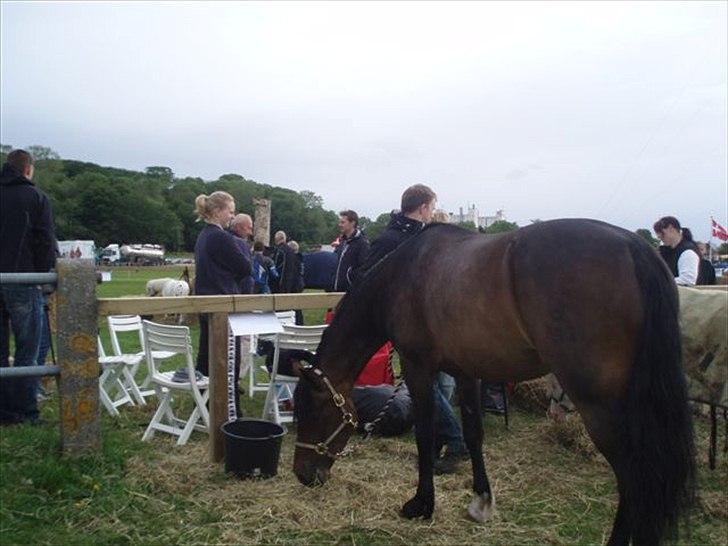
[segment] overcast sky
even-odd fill
[[[727,213],[727,2],[405,3],[237,3],[229,2],[19,3],[1,2],[1,142],[15,146],[46,145],[68,158],[139,170],[151,165],[170,166],[177,176],[200,176],[209,180],[231,172],[262,182],[321,194],[327,209],[351,208],[371,217],[396,207],[403,188],[423,181],[438,193],[440,206],[450,212],[474,203],[484,215],[503,207],[508,219],[523,225],[535,218],[594,217],[628,228],[649,227],[661,215],[674,214],[700,238],[708,238],[710,215],[726,224]]]

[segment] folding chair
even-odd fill
[[[308,326],[284,325],[284,332],[276,334],[274,338],[275,349],[269,385],[263,410],[262,418],[278,423],[293,421],[293,411],[282,410],[279,406],[281,392],[287,392],[291,399],[299,378],[295,376],[282,375],[278,373],[278,369],[281,350],[289,350],[293,349],[304,350],[315,353],[324,331],[328,327],[327,323],[322,325]]]
[[[508,387],[506,383],[502,382],[498,383],[489,383],[481,382],[481,405],[484,413],[503,414],[505,422],[505,427],[509,429]],[[502,402],[502,407],[491,407],[489,403],[491,398],[491,393],[501,396]]]
[[[140,383],[135,379],[141,363],[145,358],[144,347],[144,337],[141,317],[137,315],[121,315],[117,316],[108,316],[107,321],[113,350],[115,355],[125,357],[131,372],[125,378],[126,387],[139,405],[146,405],[145,397],[153,395],[155,391],[150,388],[150,378],[147,374]],[[118,335],[119,332],[138,332],[139,347],[140,352],[124,353],[121,348]],[[155,358],[159,360],[171,357],[175,354],[168,351],[156,351]]]
[[[260,382],[256,377],[256,372],[254,362],[254,358],[257,353],[258,339],[274,340],[274,335],[267,335],[255,336],[251,336],[250,348],[248,358],[244,359],[240,358],[242,362],[248,362],[244,369],[242,375],[248,374],[248,394],[250,398],[253,398],[256,392],[267,392],[269,387],[269,382]],[[295,325],[295,311],[289,311],[275,312],[276,316],[281,324],[285,326],[290,325]],[[268,374],[268,370],[263,366],[259,367]],[[247,355],[241,355],[242,358]]]
[[[145,441],[150,440],[157,430],[178,436],[177,445],[184,445],[188,440],[193,430],[207,432],[209,428],[209,414],[206,406],[209,395],[209,385],[207,376],[197,380],[189,329],[185,326],[163,325],[144,320],[142,324],[145,343],[145,353],[149,376],[160,403],[142,438]],[[185,357],[187,380],[183,382],[173,380],[176,372],[160,372],[157,366],[158,354],[179,354]],[[174,393],[188,393],[194,401],[194,408],[187,419],[181,419],[176,416],[173,409]]]
[[[106,356],[100,337],[97,340],[98,346],[98,359],[102,369],[102,372],[99,378],[100,400],[111,416],[115,417],[120,415],[117,408],[126,404],[135,405],[122,380],[126,371],[128,374],[128,367],[127,360],[122,356]]]

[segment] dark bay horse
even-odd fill
[[[356,418],[350,396],[354,381],[369,358],[388,339],[395,343],[414,404],[420,479],[414,497],[404,504],[401,512],[406,518],[430,517],[434,509],[433,460],[434,429],[432,380],[438,370],[446,371],[458,379],[464,434],[472,460],[474,497],[467,512],[483,522],[494,507],[482,453],[482,434],[477,377],[491,382],[528,380],[553,372],[579,411],[594,442],[613,468],[618,484],[619,502],[609,544],[655,544],[676,527],[678,517],[690,501],[693,489],[694,453],[692,426],[680,356],[677,289],[671,274],[655,251],[638,236],[620,228],[592,220],[556,220],[536,224],[492,238],[440,223],[427,228],[372,267],[342,302],[319,347],[315,366],[306,369],[295,393],[298,433],[294,464],[295,475],[306,485],[326,482],[331,467],[353,432]]]

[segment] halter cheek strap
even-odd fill
[[[300,442],[296,442],[295,446],[315,451],[318,455],[323,455],[335,460],[341,457],[345,454],[344,450],[338,453],[329,451],[329,446],[344,428],[349,425],[355,429],[358,423],[351,412],[346,409],[344,396],[339,393],[333,386],[330,381],[320,369],[308,364],[301,367],[303,371],[310,371],[323,381],[330,393],[334,404],[341,411],[342,417],[342,421],[338,426],[328,437],[325,441],[314,444]]]

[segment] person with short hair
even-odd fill
[[[253,249],[253,277],[255,281],[254,288],[254,294],[271,294],[270,279],[278,279],[279,274],[272,259],[264,254],[265,247],[261,241],[255,241]]]
[[[284,231],[277,231],[274,237],[274,241],[276,246],[273,259],[277,270],[279,274],[279,278],[275,281],[271,287],[273,292],[282,294],[291,293],[299,293],[304,290],[302,269],[303,265],[301,256],[296,254],[292,247],[287,244],[288,237]],[[296,316],[296,324],[303,325],[303,312],[299,309],[295,310]]]
[[[233,235],[246,260],[251,263],[251,275],[244,277],[241,283],[241,294],[252,294],[254,290],[254,280],[252,274],[252,254],[249,242],[253,232],[253,221],[250,215],[243,213],[239,213],[230,221],[230,231]]]
[[[340,212],[338,226],[340,234],[340,244],[336,246],[337,264],[331,290],[335,292],[346,292],[353,285],[359,274],[361,268],[366,261],[370,246],[368,240],[359,228],[359,216],[354,210],[345,210]]]
[[[33,184],[34,164],[32,155],[24,150],[16,149],[9,153],[0,173],[0,273],[15,273],[47,272],[55,266],[56,256],[56,243],[51,205],[46,195]],[[9,367],[9,332],[12,325],[15,342],[14,366],[30,366],[35,365],[42,336],[43,295],[39,286],[2,284],[0,288],[0,313],[2,320],[0,327],[0,366]],[[15,378],[0,381],[0,422],[8,423],[21,422],[38,422],[39,416],[36,395],[40,383],[37,378]]]
[[[664,216],[654,223],[653,228],[657,237],[662,243],[660,253],[670,269],[675,279],[676,285],[691,286],[695,285],[698,279],[700,256],[699,251],[693,240],[690,230],[686,228],[682,228],[679,221],[674,216]]]
[[[296,264],[295,253],[291,247],[287,244],[287,234],[283,231],[277,231],[274,236],[275,251],[273,257],[274,262],[279,275],[278,281],[272,287],[274,293],[294,293],[295,283]]]
[[[404,192],[401,199],[401,211],[392,213],[390,222],[382,235],[372,243],[370,252],[364,269],[367,270],[395,249],[404,241],[424,228],[425,224],[431,221],[435,206],[437,197],[434,191],[424,184],[416,184],[407,188]]]

